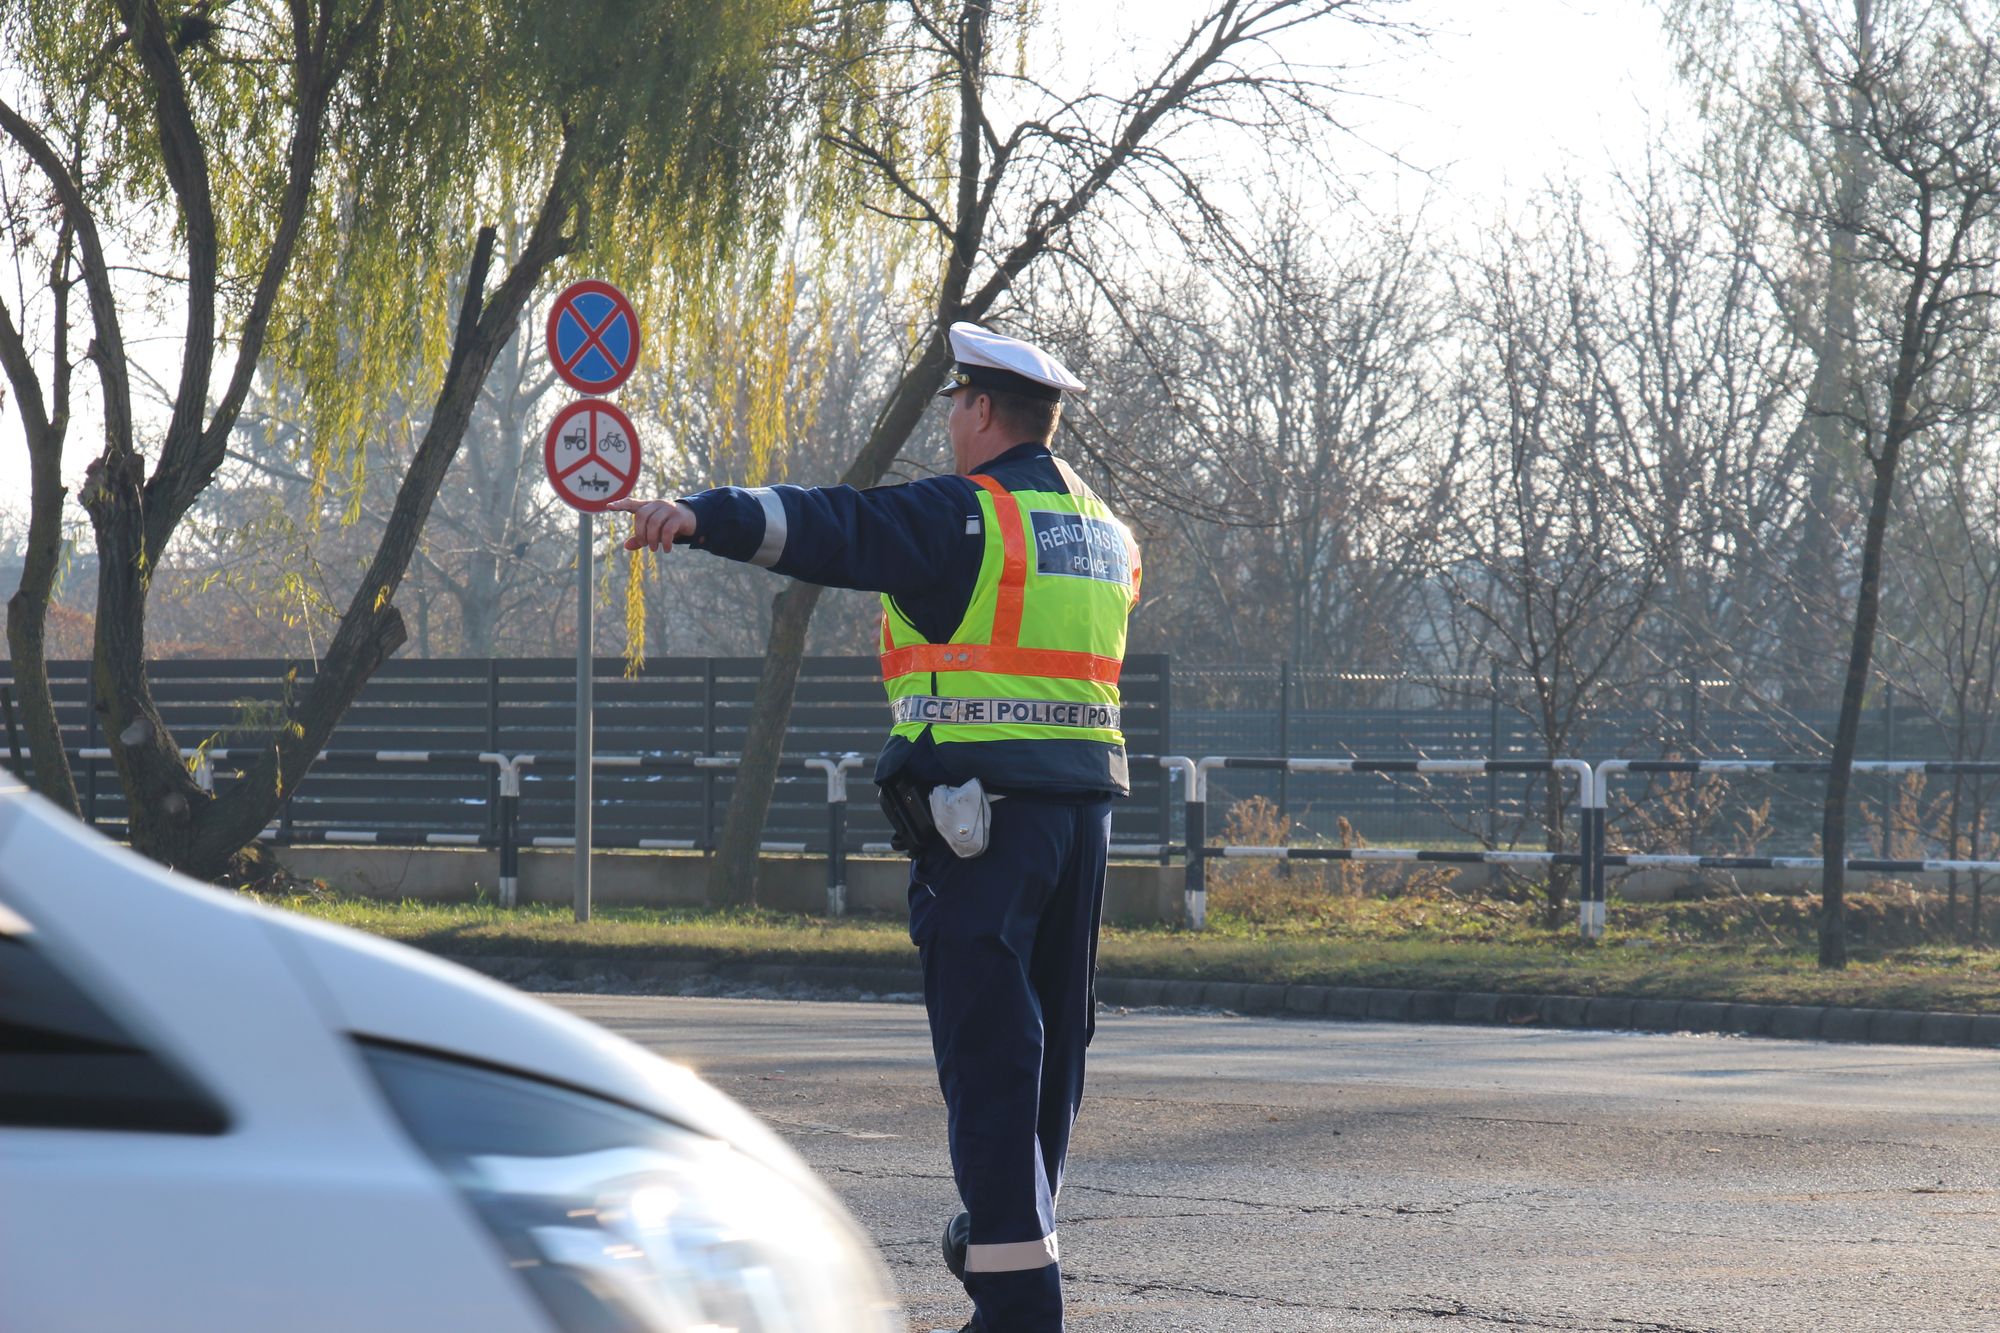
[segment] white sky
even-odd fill
[[[1392,11],[1434,30],[1428,44],[1395,47],[1357,45],[1353,29],[1335,22],[1303,31],[1288,56],[1303,64],[1363,62],[1355,83],[1367,96],[1350,103],[1351,128],[1377,152],[1350,140],[1328,144],[1330,158],[1375,210],[1405,213],[1427,199],[1426,219],[1465,234],[1512,210],[1548,178],[1566,174],[1586,183],[1605,179],[1614,167],[1636,165],[1669,110],[1682,106],[1651,0],[1412,0]],[[1053,84],[1075,86],[1070,70],[1103,70],[1101,84],[1118,89],[1203,8],[1203,0],[1045,0],[1045,24],[1060,28],[1057,65],[1046,75]],[[0,509],[25,517],[28,483],[26,452],[10,395],[0,414]],[[64,467],[71,490],[99,447],[96,419],[82,414],[72,427]],[[161,378],[172,380],[177,348],[154,329],[155,339],[133,350]],[[77,373],[79,389],[89,390],[93,375],[86,366]],[[144,336],[128,324],[128,338]]]

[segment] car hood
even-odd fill
[[[598,1026],[457,965],[361,932],[259,906],[267,932],[340,1029],[357,1037],[422,1048],[517,1071],[619,1101],[727,1142],[788,1175],[824,1188],[794,1151],[756,1118],[688,1070]]]
[[[128,951],[171,952],[177,969],[192,977],[244,970],[244,952],[261,936],[331,1030],[485,1063],[607,1097],[729,1143],[824,1197],[831,1195],[791,1148],[750,1114],[686,1069],[584,1020],[469,971],[402,945],[270,907],[172,872],[84,826],[0,771],[0,905],[11,889],[55,937],[117,942]]]

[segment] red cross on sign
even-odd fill
[[[616,287],[602,280],[586,279],[571,284],[556,297],[548,315],[545,346],[558,376],[573,388],[585,394],[607,394],[619,388],[636,368],[641,342],[638,317],[629,299]]]
[[[545,466],[550,481],[561,500],[580,511],[597,512],[630,494],[636,482],[640,461],[640,442],[632,422],[621,410],[606,401],[587,399],[566,405],[556,416],[545,437]]]

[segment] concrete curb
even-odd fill
[[[1368,1020],[1706,1033],[1862,1043],[2000,1048],[2000,1015],[1562,995],[1530,995],[1340,986],[1098,977],[1095,992],[1103,1005],[1225,1008],[1239,1013]],[[633,963],[605,956],[547,957],[440,953],[441,957],[515,986],[561,989],[623,989],[666,994],[702,994],[728,989],[759,988],[786,995],[835,990],[871,997],[922,995],[921,973],[903,968],[660,961]]]
[[[435,956],[521,988],[589,991],[613,989],[665,994],[699,994],[724,989],[762,988],[780,992],[821,991],[854,992],[870,998],[922,995],[922,976],[913,969],[734,963],[685,960],[630,962],[605,955],[576,957],[439,953]]]

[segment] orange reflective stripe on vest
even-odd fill
[[[959,624],[943,642],[929,642],[890,595],[883,595],[880,664],[894,719],[893,736],[912,743],[926,736],[961,755],[957,762],[984,779],[1124,789],[1119,685],[1137,553],[1128,530],[1071,471],[1059,463],[1060,488],[1012,490],[992,476],[969,475],[984,528],[968,523],[968,534],[983,533],[979,572]]]
[[[992,644],[998,648],[1019,645],[1027,572],[1026,540],[1019,501],[1008,489],[989,476],[976,474],[969,478],[993,496],[995,516],[1002,537],[1003,559],[991,637]]]
[[[954,671],[1092,681],[1107,684],[1117,684],[1122,663],[1119,659],[1080,652],[1001,645],[923,644],[883,650],[880,657],[884,680],[912,673]]]

